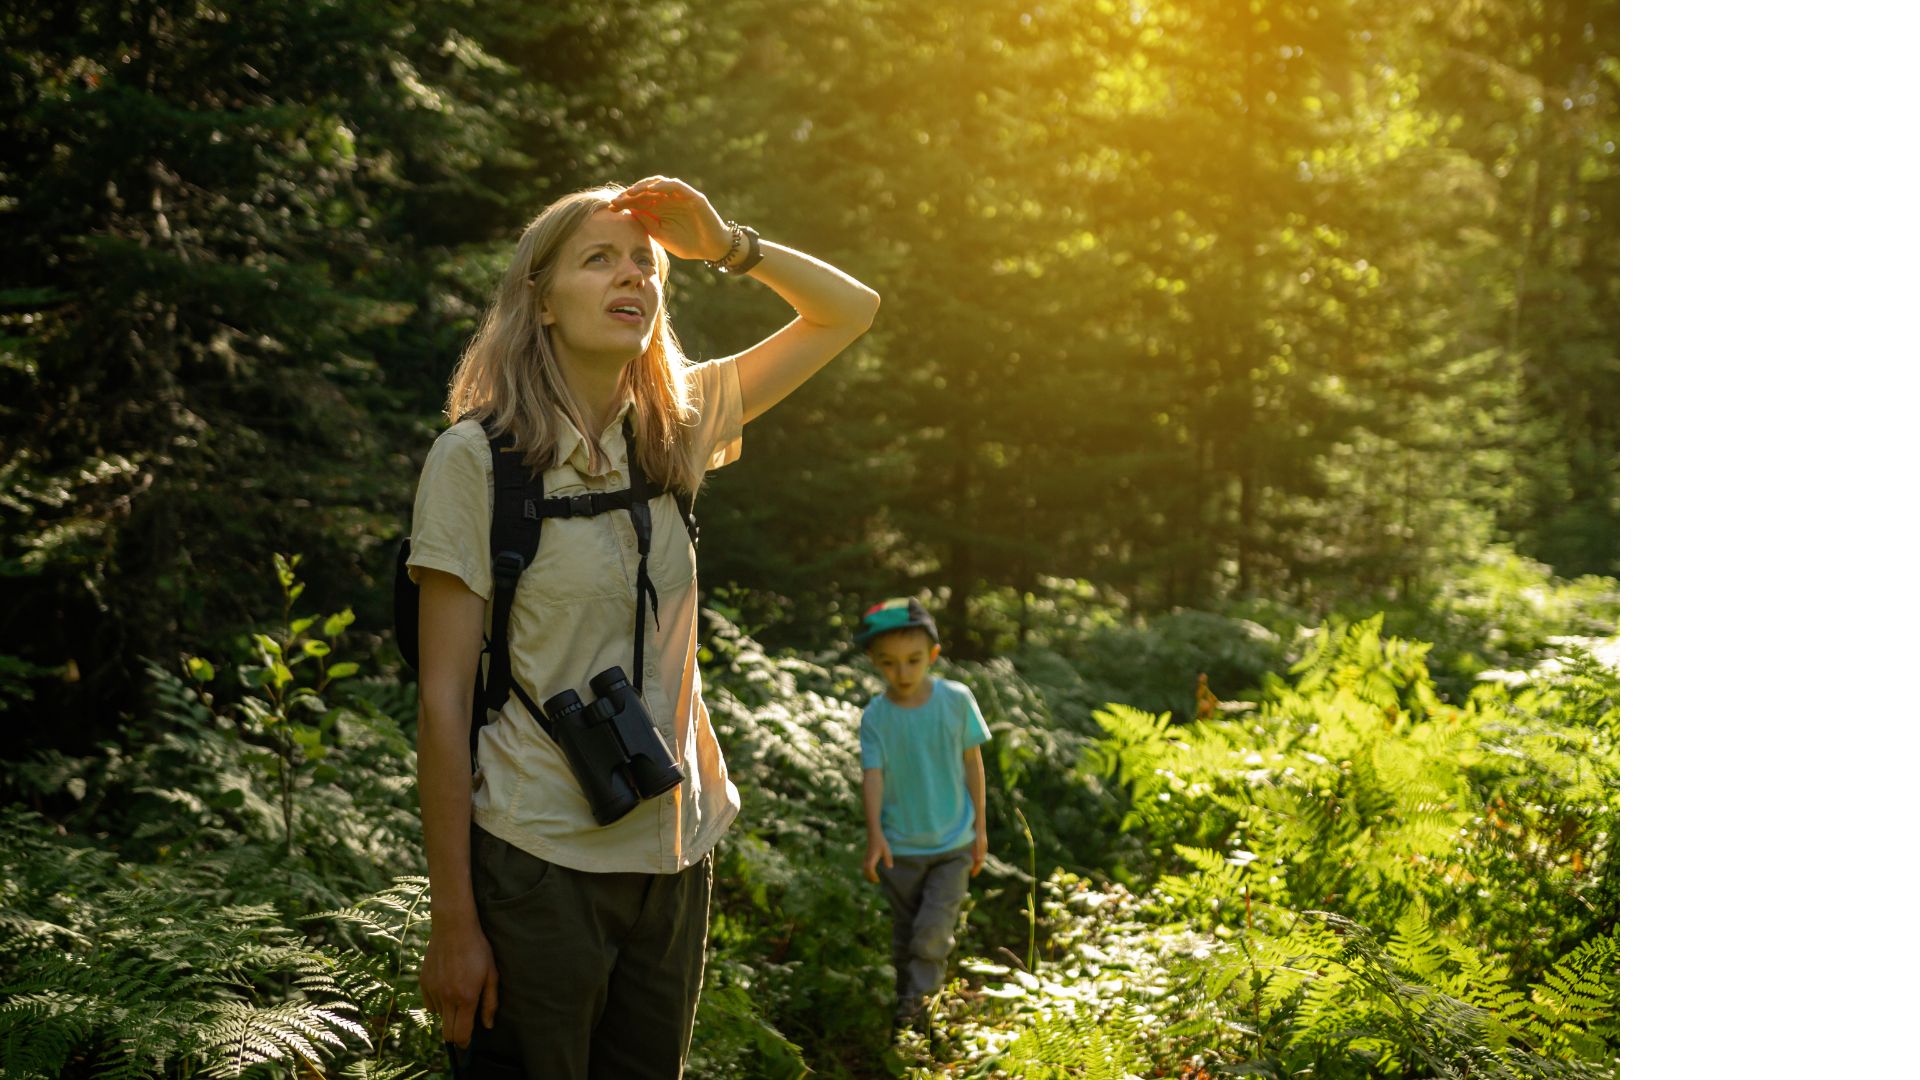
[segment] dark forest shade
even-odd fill
[[[563,189],[660,173],[691,179],[728,215],[847,267],[889,299],[873,335],[748,432],[746,454],[703,498],[703,580],[738,584],[786,641],[831,636],[845,597],[934,589],[962,655],[1002,643],[987,603],[1084,578],[1138,611],[1268,598],[1322,611],[1370,597],[1418,598],[1495,543],[1510,544],[1567,574],[1615,572],[1618,554],[1618,15],[1616,5],[1529,0],[1462,7],[1315,3],[570,3],[73,4],[2,14],[0,202],[10,253],[0,271],[0,635],[0,706],[111,723],[136,706],[138,659],[209,650],[279,608],[264,568],[274,551],[301,552],[316,599],[359,607],[376,628],[384,546],[399,533],[448,373],[523,219]],[[765,290],[684,266],[673,280],[677,326],[696,357],[744,348],[787,316]]]

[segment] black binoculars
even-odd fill
[[[588,685],[596,698],[589,706],[571,688],[549,698],[544,705],[555,739],[563,749],[600,825],[608,825],[626,815],[642,800],[654,798],[680,784],[684,777],[675,758],[656,730],[640,695],[631,687],[622,669],[616,665],[594,676]]]

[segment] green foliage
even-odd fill
[[[132,706],[141,682],[136,658],[176,647],[198,652],[273,609],[275,595],[252,574],[279,543],[312,553],[325,590],[336,597],[364,580],[354,566],[361,552],[390,534],[405,480],[388,462],[392,426],[412,424],[385,373],[396,357],[375,349],[418,315],[436,256],[421,208],[481,186],[467,174],[505,149],[480,77],[448,55],[461,36],[437,25],[448,8],[432,0],[389,5],[258,2],[239,12],[204,4],[160,0],[136,8],[98,1],[6,10],[3,35],[9,77],[0,93],[8,140],[0,196],[16,255],[0,273],[0,330],[21,359],[0,366],[0,440],[7,446],[1,558],[22,601],[44,613],[32,638],[7,648],[74,676],[35,687],[64,715],[112,717]],[[75,745],[109,733],[77,725]]]
[[[336,906],[387,883],[396,869],[424,866],[412,786],[414,766],[411,736],[382,706],[406,701],[385,679],[361,676],[357,664],[335,655],[354,618],[349,610],[325,617],[295,614],[301,590],[296,558],[275,560],[286,620],[247,635],[229,666],[192,655],[183,659],[180,673],[146,663],[151,722],[81,758],[46,753],[3,766],[9,784],[27,793],[69,801],[68,829],[111,841],[125,858],[160,865],[205,868],[236,882],[278,882],[270,896],[290,914],[313,905]]]
[[[304,550],[316,598],[382,623],[383,554],[399,531],[451,364],[474,328],[517,228],[561,189],[661,172],[692,179],[729,215],[855,272],[888,298],[875,331],[764,419],[705,502],[704,582],[737,584],[763,641],[816,648],[845,629],[856,597],[923,587],[938,598],[960,657],[1084,642],[1089,698],[1181,713],[1193,666],[1129,665],[1132,631],[1045,639],[1084,586],[1125,618],[1281,600],[1294,615],[1254,618],[1280,635],[1335,611],[1426,610],[1461,567],[1505,546],[1571,573],[1611,572],[1618,559],[1618,5],[1377,5],[1348,0],[1134,5],[1068,0],[1032,9],[931,0],[819,0],[797,13],[765,1],[512,4],[494,0],[219,4],[76,2],[0,13],[6,151],[0,196],[14,255],[0,271],[0,564],[12,608],[42,616],[0,646],[0,697],[83,720],[33,740],[79,750],[140,706],[142,655],[207,654],[278,607],[272,583],[250,572],[279,548]],[[730,355],[791,317],[777,296],[679,271],[671,282],[677,325],[695,356]],[[1219,691],[1255,686],[1265,643],[1189,627]],[[1522,658],[1456,654],[1441,628],[1388,622],[1395,633],[1435,643],[1443,687]]]
[[[1137,1041],[1138,1023],[1130,1018],[1114,1017],[1095,1018],[1071,1014],[1044,1017],[1022,1031],[997,1063],[1011,1075],[1036,1080],[1061,1080],[1083,1077],[1093,1080],[1125,1080],[1149,1064]]]
[[[237,1076],[256,1063],[301,1060],[319,1064],[335,1053],[369,1047],[360,1009],[342,985],[338,955],[308,944],[282,925],[272,905],[211,903],[206,880],[184,872],[125,868],[64,843],[32,816],[12,811],[7,818],[4,974],[0,974],[0,1055],[18,1075],[52,1074],[79,1053],[93,1061],[96,1075],[147,1076],[179,1061],[208,1076]]]
[[[1513,692],[1489,683],[1463,708],[1439,703],[1420,661],[1424,646],[1378,635],[1379,617],[1338,632],[1323,626],[1293,685],[1271,677],[1257,717],[1178,726],[1119,707],[1099,715],[1110,736],[1089,759],[1130,793],[1130,808],[1121,827],[1136,831],[1159,869],[1176,850],[1194,870],[1160,878],[1160,887],[1177,910],[1199,919],[1220,896],[1239,894],[1293,909],[1334,907],[1390,924],[1417,903],[1444,920],[1471,918],[1483,943],[1521,959],[1515,970],[1536,977],[1549,956],[1617,921],[1617,907],[1606,901],[1618,845],[1617,675],[1591,661]]]
[[[1368,926],[1327,912],[1304,912],[1281,935],[1252,929],[1235,941],[1198,949],[1178,966],[1195,973],[1213,999],[1241,1005],[1259,1021],[1221,1040],[1247,1059],[1237,1070],[1284,1077],[1305,1069],[1331,1076],[1437,1076],[1453,1078],[1595,1077],[1616,1075],[1612,1052],[1603,1037],[1618,1010],[1617,949],[1611,936],[1596,939],[1581,948],[1583,956],[1611,956],[1617,966],[1609,973],[1601,961],[1585,965],[1589,1008],[1579,1019],[1596,1024],[1592,1030],[1568,1023],[1563,1037],[1548,1040],[1542,1018],[1551,1015],[1512,989],[1505,970],[1463,944],[1441,940],[1417,912],[1402,917],[1393,937],[1382,943]],[[1543,988],[1535,987],[1534,1001],[1542,1000]]]
[[[1047,600],[1031,597],[1026,609],[1024,642],[1016,645],[1006,633],[1000,640],[1023,679],[1042,690],[1052,712],[1073,725],[1109,702],[1122,702],[1184,720],[1194,715],[1199,677],[1205,674],[1211,692],[1226,703],[1256,701],[1261,695],[1267,673],[1287,670],[1310,653],[1322,656],[1327,638],[1314,636],[1315,620],[1283,602],[1260,598],[1235,602],[1222,612],[1184,611],[1130,615],[1120,597],[1104,596],[1085,583],[1060,582]],[[1425,658],[1431,692],[1449,700],[1463,700],[1481,680],[1507,678],[1489,670],[1518,671],[1618,635],[1618,581],[1608,578],[1559,579],[1545,566],[1496,547],[1457,569],[1430,593],[1361,609],[1344,603],[1329,621],[1342,634],[1356,622],[1343,611],[1384,612],[1383,627]]]
[[[863,1077],[883,1058],[898,1075],[1066,1076],[1599,1077],[1615,1075],[1618,1041],[1618,674],[1578,652],[1485,681],[1462,703],[1444,701],[1426,668],[1427,644],[1382,634],[1382,615],[1301,635],[1287,675],[1264,675],[1254,707],[1188,722],[1116,704],[1076,721],[1007,661],[953,665],[987,712],[991,857],[961,934],[960,959],[933,1031],[888,1044],[887,916],[877,891],[861,880],[857,716],[879,681],[845,657],[770,653],[724,618],[709,612],[706,695],[746,805],[718,856],[708,979],[690,1067],[704,1077]],[[0,1049],[44,1072],[76,1061],[104,1075],[231,1074],[307,1061],[334,1074],[394,1078],[438,1068],[435,1022],[420,1010],[416,975],[429,930],[405,734],[372,703],[394,696],[378,679],[341,671],[350,618],[301,615],[297,559],[276,564],[285,618],[250,633],[229,665],[188,657],[180,674],[150,667],[155,729],[83,759],[47,755],[7,768],[15,788],[62,807],[59,819],[15,807],[0,820]],[[1248,629],[1245,649],[1272,649],[1272,634]],[[281,738],[301,724],[322,734]]]
[[[148,663],[152,723],[82,759],[46,753],[5,766],[10,787],[65,808],[59,823],[18,809],[7,812],[3,903],[0,912],[0,1048],[30,1076],[72,1059],[86,1062],[100,1075],[148,1075],[191,1068],[195,1075],[236,1075],[265,1063],[355,1061],[355,1076],[399,1078],[434,1050],[427,1019],[404,1008],[424,944],[425,879],[390,876],[422,865],[410,736],[374,703],[397,695],[338,655],[353,614],[299,615],[298,557],[274,560],[285,620],[247,635],[231,666],[187,656],[179,674]],[[323,921],[309,933],[296,928],[299,913],[330,905],[348,905],[305,918]]]
[[[32,680],[56,674],[58,670],[49,666],[34,664],[12,655],[0,654],[0,712],[6,712],[16,703],[27,703],[33,700]]]
[[[1075,0],[1038,9],[915,1],[824,0],[797,17],[759,2],[710,5],[685,22],[727,81],[695,89],[725,103],[726,124],[696,115],[647,133],[647,149],[752,213],[862,274],[888,298],[875,333],[755,426],[746,457],[716,478],[709,522],[732,542],[702,555],[705,579],[744,586],[765,641],[819,646],[859,608],[849,598],[924,586],[938,596],[963,656],[1025,642],[1033,609],[1055,602],[1058,580],[1086,579],[1143,613],[1277,595],[1308,611],[1420,603],[1460,565],[1500,539],[1580,573],[1613,567],[1617,444],[1617,14],[1614,7],[1512,3],[1457,11],[1344,3],[1127,5]],[[698,283],[676,295],[697,353],[725,355],[785,315],[761,294]]]
[[[1589,659],[1544,667],[1514,687],[1488,682],[1462,707],[1440,701],[1424,666],[1425,644],[1381,636],[1378,616],[1351,626],[1321,626],[1288,680],[1269,676],[1257,716],[1186,723],[1116,705],[1097,714],[1106,737],[1088,751],[1088,768],[1125,791],[1128,807],[1119,827],[1140,838],[1130,878],[1153,885],[1143,900],[1113,900],[1141,921],[1104,920],[1100,931],[1053,927],[1051,941],[1078,950],[1020,981],[1025,986],[1102,978],[1081,966],[1085,957],[1126,958],[1117,988],[1151,1009],[1136,1025],[1141,1039],[1173,1039],[1160,1064],[1198,1051],[1206,1067],[1256,1075],[1572,1076],[1610,1075],[1618,1041],[1617,926],[1618,736],[1617,674]],[[1049,922],[1071,926],[1077,917],[1050,886]],[[1025,1015],[1016,1007],[1005,1021],[974,1021],[984,1048],[989,1032]],[[1034,1037],[1047,1046],[1058,1040],[1055,1024]],[[1395,928],[1383,943],[1370,927]]]
[[[1214,693],[1225,700],[1257,695],[1265,673],[1286,667],[1298,656],[1294,624],[1283,616],[1264,622],[1201,611],[1179,611],[1091,628],[1083,634],[1011,652],[1013,661],[1044,687],[1055,707],[1071,715],[1086,716],[1108,702],[1122,701],[1152,712],[1168,712],[1186,718],[1193,713],[1197,678],[1205,674]]]
[[[1611,638],[1619,633],[1619,583],[1616,579],[1590,576],[1567,580],[1555,577],[1549,567],[1496,545],[1459,569],[1428,594],[1391,604],[1386,623],[1396,634],[1434,643],[1434,678],[1447,692],[1461,696],[1490,669],[1525,669],[1579,641]]]
[[[710,965],[700,1001],[696,1030],[696,1043],[688,1062],[688,1074],[720,1080],[798,1080],[811,1074],[802,1050],[763,1017],[762,1009],[739,979],[736,965],[730,969]]]
[[[884,903],[859,877],[865,827],[859,815],[858,723],[867,677],[852,665],[772,656],[711,611],[706,620],[706,644],[713,657],[706,684],[710,712],[733,775],[742,778],[740,828],[718,853],[712,932],[712,981],[723,992],[709,1004],[704,999],[694,1044],[704,1075],[750,1077],[791,1070],[799,1057],[768,1036],[774,1032],[814,1049],[805,1064],[832,1074],[879,1052],[888,1008],[886,959],[871,947],[873,927],[885,925]]]
[[[1327,912],[1262,912],[1260,924],[1243,931],[1224,925],[1208,933],[1155,917],[1156,903],[1114,884],[1100,889],[1064,873],[1047,882],[1046,918],[1054,926],[1057,956],[1030,972],[974,961],[967,970],[988,981],[975,1005],[948,1011],[953,1048],[939,1057],[920,1050],[912,1076],[932,1076],[935,1061],[966,1060],[970,1075],[1112,1075],[1389,1077],[1393,1076],[1594,1078],[1617,1075],[1618,948],[1611,933],[1584,943],[1534,987],[1517,989],[1504,966],[1457,942],[1443,941],[1417,912],[1404,916],[1385,942],[1364,924]],[[1577,1020],[1560,1003],[1563,995],[1581,997]]]
[[[408,1064],[436,1060],[442,1047],[438,1022],[421,1008],[417,977],[430,933],[430,901],[426,877],[401,875],[389,888],[359,899],[347,907],[305,915],[302,921],[331,923],[346,946],[328,950],[338,963],[336,979],[359,1005],[369,1027],[372,1056],[355,1062],[367,1080],[377,1075],[397,1076],[410,1071]]]
[[[519,5],[440,0],[331,4],[264,0],[239,7],[173,0],[128,5],[81,0],[0,12],[6,79],[0,86],[0,117],[8,134],[0,190],[12,255],[0,271],[0,558],[14,610],[40,611],[34,633],[0,645],[27,665],[36,699],[78,722],[34,740],[75,748],[110,734],[113,718],[134,708],[143,683],[137,657],[209,650],[278,607],[274,589],[252,573],[278,548],[303,550],[324,604],[379,614],[380,558],[397,532],[450,368],[517,228],[559,190],[640,175],[641,134],[658,127],[670,85],[682,120],[706,66],[682,58],[685,9],[672,3]]]
[[[85,1061],[96,1076],[144,1076],[191,1071],[191,1075],[238,1076],[267,1063],[351,1066],[345,1075],[392,1079],[419,1073],[414,1065],[438,1051],[437,1026],[416,1008],[405,1008],[424,945],[425,880],[411,877],[342,909],[306,916],[351,929],[358,943],[315,941],[286,924],[272,903],[219,903],[228,889],[271,893],[271,881],[231,881],[209,866],[126,865],[104,849],[84,847],[57,835],[43,818],[13,810],[5,814],[4,891],[0,907],[0,1053],[12,1076],[52,1075],[69,1062]]]
[[[1290,681],[1270,678],[1258,716],[1188,724],[1117,706],[1098,717],[1106,736],[1087,749],[1088,775],[1109,778],[1128,807],[1123,825],[1139,843],[1130,877],[1148,884],[1145,896],[1056,871],[1044,880],[1042,960],[1029,970],[976,960],[965,971],[987,985],[948,993],[933,1041],[911,1037],[894,1047],[901,1075],[933,1077],[960,1065],[968,1075],[1282,1075],[1609,1076],[1617,1040],[1617,909],[1573,918],[1617,876],[1605,853],[1617,804],[1617,682],[1610,670],[1588,662],[1547,665],[1515,687],[1491,682],[1465,707],[1438,702],[1419,644],[1381,637],[1377,617],[1347,628],[1320,627]],[[1569,837],[1573,852],[1498,828],[1477,834],[1472,810],[1548,793],[1563,811],[1582,810],[1600,826]],[[1020,936],[996,954],[1019,963]],[[1331,895],[1345,914],[1314,910]],[[975,919],[989,941],[1009,935]],[[1373,938],[1375,924],[1395,928],[1384,943]],[[1525,900],[1502,899],[1525,879]]]

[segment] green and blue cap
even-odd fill
[[[881,635],[903,629],[916,628],[924,630],[937,645],[939,635],[933,618],[919,601],[910,597],[901,597],[882,601],[866,611],[861,620],[859,629],[854,638],[855,645],[862,648]]]

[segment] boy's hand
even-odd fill
[[[972,848],[972,864],[970,872],[970,877],[976,876],[981,872],[987,852],[987,837],[984,829],[976,829],[976,833]]]
[[[888,869],[892,869],[894,865],[889,845],[883,837],[870,837],[864,867],[864,875],[869,882],[878,882],[879,878],[876,869],[876,864],[883,863]]]

